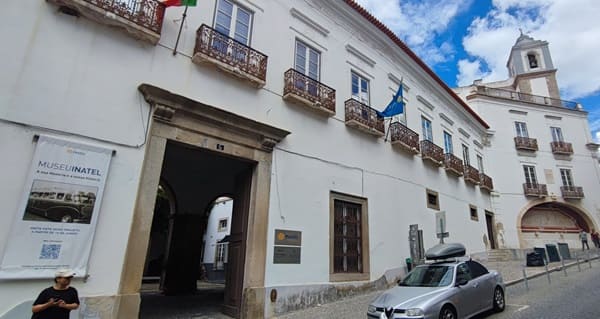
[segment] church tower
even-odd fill
[[[519,92],[536,95],[560,99],[560,95],[556,78],[556,70],[554,67],[548,46],[548,42],[539,40],[535,40],[529,36],[522,33],[521,34],[512,48],[507,64],[510,77],[514,79],[514,89]]]

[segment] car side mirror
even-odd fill
[[[462,286],[467,284],[468,282],[469,281],[465,278],[461,278],[457,280],[456,286]]]

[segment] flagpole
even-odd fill
[[[180,37],[187,13],[188,7],[186,4],[185,8],[184,13],[183,11],[181,23],[177,37],[176,43],[172,53],[174,57],[177,53],[177,51],[178,43],[180,39]]]

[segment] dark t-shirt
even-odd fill
[[[43,304],[47,302],[51,298],[57,300],[61,299],[65,301],[65,303],[70,304],[75,303],[80,304],[77,291],[74,287],[70,287],[64,290],[57,290],[52,287],[50,287],[43,290],[39,295],[35,301],[33,305]],[[69,319],[69,314],[70,310],[56,306],[53,306],[32,315],[32,319]]]

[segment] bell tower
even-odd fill
[[[514,79],[514,89],[519,92],[530,94],[543,96],[560,99],[560,95],[556,78],[556,70],[554,67],[548,45],[547,41],[536,40],[522,32],[511,50],[507,65],[510,77]]]

